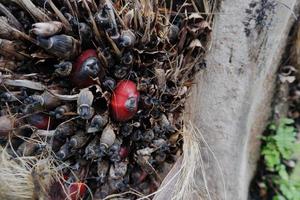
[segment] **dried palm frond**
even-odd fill
[[[51,18],[40,9],[33,4],[31,0],[11,0],[16,3],[30,14],[35,20],[40,22],[47,21],[51,21]]]
[[[8,22],[7,18],[3,17],[0,17],[0,37],[9,40],[24,40],[24,39],[29,41],[33,43],[36,43],[35,39],[32,38],[28,35],[21,31],[17,30],[17,29],[12,27]]]
[[[20,23],[8,9],[1,3],[0,4],[0,12],[3,14],[9,19],[10,23],[11,24],[17,29],[20,31],[24,31],[24,30],[21,24]]]

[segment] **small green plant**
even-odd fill
[[[273,198],[273,200],[300,200],[300,180],[293,177],[288,173],[287,168],[284,161],[291,160],[293,155],[299,148],[299,144],[296,143],[296,131],[294,127],[294,120],[285,118],[280,120],[278,126],[273,123],[269,126],[270,134],[261,138],[264,142],[261,153],[262,155],[267,169],[270,173],[271,180],[272,184],[276,186],[274,190],[276,194]]]

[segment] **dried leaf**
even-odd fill
[[[155,75],[157,80],[158,86],[158,88],[162,91],[164,91],[166,86],[166,77],[165,70],[160,68],[155,68]]]
[[[41,83],[28,80],[15,80],[5,79],[3,82],[3,84],[16,87],[22,87],[29,88],[35,90],[44,91],[46,88],[47,87],[42,84]]]

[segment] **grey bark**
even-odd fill
[[[207,56],[207,69],[197,74],[196,83],[191,93],[187,106],[188,120],[192,121],[195,126],[199,128],[220,163],[225,180],[226,191],[228,200],[247,200],[249,184],[254,173],[259,155],[260,146],[259,137],[265,128],[268,119],[270,115],[272,98],[274,93],[275,75],[281,60],[281,56],[285,48],[288,33],[295,18],[293,12],[299,5],[299,0],[274,1],[270,0],[226,0],[221,2],[215,18],[213,29],[213,42],[210,51]],[[211,156],[203,155],[206,165],[205,169],[209,192],[213,200],[224,199],[225,194],[223,189],[220,172],[216,166],[211,160]],[[156,199],[171,199],[172,195],[165,195],[164,190],[156,195]],[[202,174],[194,179],[202,180]]]

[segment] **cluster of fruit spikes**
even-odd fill
[[[193,1],[121,0],[13,0],[9,1],[1,0],[0,7],[0,121],[1,143],[12,157],[43,156],[51,156],[63,164],[58,167],[65,180],[61,192],[75,200],[88,198],[101,199],[111,194],[132,191],[141,195],[152,193],[158,188],[167,171],[181,154],[182,138],[180,134],[183,124],[184,104],[195,73],[206,66],[203,56],[208,45],[211,31],[206,15],[199,14],[204,9]],[[131,199],[137,198],[134,194],[127,193],[126,198]]]

